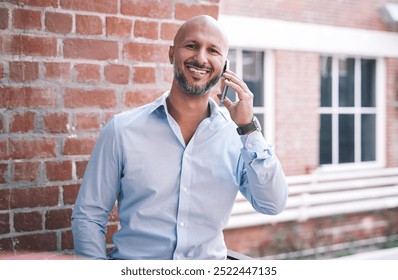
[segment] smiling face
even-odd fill
[[[210,88],[216,84],[221,77],[228,49],[228,43],[225,35],[215,20],[207,16],[199,16],[189,21],[183,25],[177,33],[174,42],[174,46],[170,47],[169,57],[171,62],[174,66],[174,80],[182,91],[191,96],[201,96],[208,92]]]

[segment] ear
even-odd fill
[[[170,46],[169,49],[169,60],[172,65],[174,61],[174,46]]]

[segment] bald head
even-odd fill
[[[210,16],[206,15],[201,15],[190,19],[183,24],[179,29],[176,34],[174,38],[174,45],[177,45],[183,40],[194,30],[201,30],[204,35],[211,33],[216,33],[219,38],[219,43],[221,43],[223,47],[223,54],[226,58],[228,51],[228,39],[226,33],[221,26],[217,20]]]
[[[174,45],[169,47],[169,57],[170,63],[174,65],[174,77],[171,92],[183,92],[190,96],[203,96],[218,82],[223,72],[223,69],[226,62],[228,51],[228,42],[226,34],[222,28],[216,20],[209,16],[198,16],[189,20],[182,25],[178,31],[174,39]]]

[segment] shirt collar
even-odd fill
[[[150,113],[151,113],[162,107],[165,111],[167,114],[167,105],[166,100],[170,93],[170,91],[166,91],[157,99],[153,102],[151,108]],[[219,113],[219,107],[217,103],[211,98],[209,98],[210,114],[210,119],[212,119],[216,117]]]
[[[170,92],[168,91],[166,91],[158,98],[153,102],[151,106],[150,113],[154,112],[156,110],[161,107],[164,107],[166,111],[167,109],[166,100]]]

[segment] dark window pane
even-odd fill
[[[349,59],[340,59],[339,62],[339,107],[354,107],[354,74],[355,60],[351,58]]]
[[[339,117],[339,163],[345,163],[354,162],[354,115],[350,114],[340,114]]]
[[[264,52],[252,51],[243,51],[243,80],[247,85],[254,95],[254,99],[253,102],[255,107],[264,107],[264,84],[263,80],[264,74]]]
[[[319,158],[319,162],[321,165],[324,164],[331,164],[332,162],[332,116],[329,114],[321,114],[320,117],[320,134],[319,153],[320,157]]]
[[[321,107],[331,107],[332,105],[332,69],[331,71],[332,65],[332,58],[330,57],[321,57],[320,65],[321,69]]]
[[[375,107],[376,105],[375,94],[375,86],[376,76],[375,78],[376,72],[375,74],[376,68],[376,61],[373,59],[362,59],[361,62],[361,106],[364,107]]]
[[[363,114],[361,117],[361,161],[372,161],[376,160],[376,118],[375,114]]]

